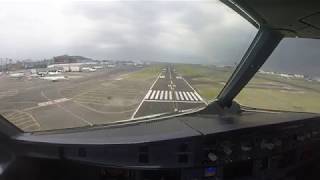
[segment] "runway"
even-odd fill
[[[66,73],[65,75],[70,77],[75,76],[82,76],[79,78],[70,78],[64,81],[53,82],[37,78],[31,79],[14,79],[7,77],[1,77],[0,82],[0,114],[6,119],[22,130],[27,132],[69,128],[90,126],[126,121],[132,119],[168,114],[182,113],[191,109],[202,107],[206,105],[203,99],[181,75],[176,71],[173,65],[168,65],[163,70],[160,66],[149,74],[150,68],[146,67],[148,75],[142,69],[131,67],[120,67],[109,70],[90,73],[78,72],[80,73]]]
[[[132,119],[153,115],[162,114],[169,114],[185,112],[185,111],[206,106],[206,103],[203,99],[189,83],[180,75],[176,71],[173,65],[169,65],[163,69],[148,91],[138,107],[132,116]]]

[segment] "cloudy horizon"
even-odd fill
[[[141,1],[143,2],[63,2],[50,3],[46,2],[20,3],[12,2],[2,3],[0,7],[0,22],[2,26],[0,30],[0,57],[5,57],[17,59],[43,59],[64,54],[85,56],[97,59],[136,59],[148,61],[158,61],[221,64],[233,64],[245,51],[257,31],[254,27],[230,9],[218,1],[188,2],[158,2]]]
[[[132,1],[112,2],[108,1],[80,2],[67,2],[63,1],[51,2],[1,2],[0,11],[0,58],[25,59],[46,59],[65,54],[83,56],[101,60],[107,59],[153,61],[224,65],[233,65],[239,61],[254,37],[257,31],[251,24],[220,2],[214,0],[210,1],[169,1]],[[285,39],[271,56],[263,68],[267,70],[280,71],[295,73],[310,74],[320,76],[318,69],[320,62],[316,57],[320,57],[320,40],[292,39]]]

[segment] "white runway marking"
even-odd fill
[[[198,99],[207,105],[208,105],[207,102],[204,101],[201,97],[196,91],[189,83],[189,82],[184,79],[186,78],[181,77],[185,82],[195,93],[195,94],[198,98]]]
[[[178,101],[202,101],[199,97],[196,92],[180,91],[174,91],[174,94],[172,91],[164,90],[149,90],[146,95],[144,99],[145,100],[173,100],[173,95],[175,96],[175,100]]]
[[[193,97],[191,96],[190,92],[186,92],[188,96],[191,101],[194,101]]]
[[[176,100],[178,100],[179,102],[180,99],[177,91],[175,91]]]
[[[62,99],[58,99],[45,102],[38,103],[38,106],[42,106],[41,107],[55,104],[67,101],[71,100],[66,98],[60,98]]]
[[[17,94],[18,92],[18,90],[14,89],[12,90],[4,91],[0,91],[0,99],[6,97],[13,96]]]
[[[193,103],[200,104],[198,103],[202,104],[202,102],[200,101],[183,101],[179,100],[181,101],[175,100],[145,100],[145,102],[161,102],[174,103],[172,102],[181,103]]]
[[[190,93],[195,100],[198,101],[198,99],[194,93],[192,92],[190,92]]]
[[[186,93],[187,92],[182,92],[184,96],[184,97],[188,102],[189,100],[189,99]]]
[[[160,93],[159,89],[156,94],[155,99],[158,99],[158,97]]]
[[[179,91],[179,93],[181,100],[185,100],[184,99],[183,95],[181,91]]]
[[[170,67],[161,72],[152,85],[142,101],[139,105],[138,107],[131,117],[133,119],[140,108],[143,102],[162,102],[175,103],[173,102],[182,103],[195,103],[199,104],[203,103],[207,104],[196,91],[182,76],[177,74],[178,73],[171,74],[171,72]],[[182,79],[186,84],[186,85],[190,87],[189,90],[185,91],[176,91],[177,86],[174,80],[176,79]],[[153,89],[158,80],[160,79],[161,83],[165,77],[167,82],[168,87],[164,86],[164,88],[154,89]],[[181,111],[181,108],[180,110],[175,107],[174,111]]]
[[[144,99],[148,99],[152,91],[153,90],[149,90]]]
[[[156,92],[157,91],[153,91],[151,95],[150,99],[153,99]]]
[[[196,92],[195,93],[195,94],[201,102],[202,100],[203,102],[203,100],[200,95]]]
[[[160,100],[162,100],[163,99],[164,91],[162,90],[160,94]]]
[[[142,100],[135,111],[134,112],[131,117],[132,120],[140,108],[144,101],[144,99],[142,99]],[[151,86],[149,90],[153,90],[151,89],[153,88],[155,84],[158,80],[160,77],[162,73],[159,73],[158,77],[157,77]]]

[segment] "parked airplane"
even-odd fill
[[[96,70],[96,69],[88,67],[84,67],[83,66],[82,71],[87,72],[95,72]]]
[[[49,70],[48,75],[56,75],[63,74],[61,72],[57,71],[50,71]]]
[[[66,77],[64,76],[46,76],[44,77],[40,77],[40,79],[48,80],[54,82],[61,80],[66,80]]]
[[[19,73],[9,73],[9,77],[12,78],[22,78],[26,75],[22,72],[17,72]]]

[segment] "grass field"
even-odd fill
[[[221,68],[213,66],[192,65],[182,64],[177,64],[175,67],[180,74],[185,77],[200,94],[203,97],[208,101],[212,100],[216,97],[223,87],[224,87],[225,83],[231,75],[233,70],[231,69],[233,68]]]
[[[142,70],[132,73],[127,76],[127,78],[131,80],[134,79],[143,80],[157,77],[161,71],[161,69],[165,66],[159,65],[152,65],[150,66],[142,69]]]
[[[294,78],[286,78],[276,75],[262,74],[258,73],[241,92],[236,98],[236,101],[243,105],[253,107],[267,109],[271,109],[289,111],[313,112],[320,113],[320,83],[314,82],[310,82],[304,79]],[[176,70],[189,80],[191,84],[195,87],[202,97],[209,101],[215,98],[221,90],[233,71],[231,68],[221,68],[212,66],[190,65],[180,64],[182,65],[176,65]]]

